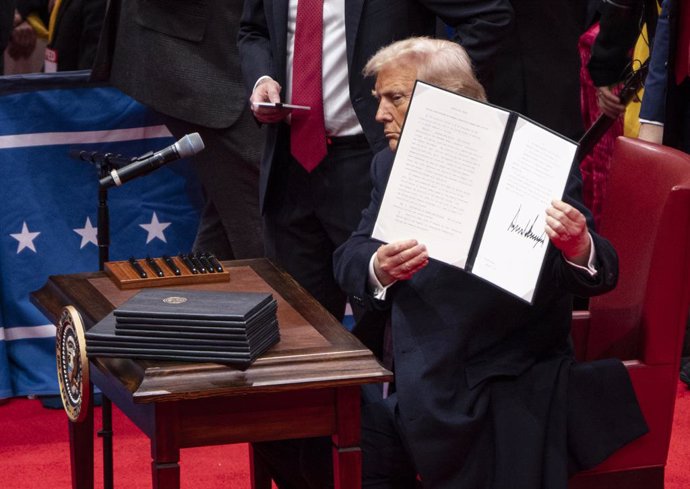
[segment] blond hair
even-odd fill
[[[376,76],[387,65],[391,63],[406,65],[412,64],[417,70],[417,79],[430,84],[435,85],[450,91],[483,101],[487,99],[484,89],[475,76],[471,61],[465,50],[459,44],[447,40],[424,37],[413,37],[404,40],[398,41],[380,49],[368,62],[362,71],[365,76]]]

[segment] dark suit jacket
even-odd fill
[[[189,122],[212,128],[227,128],[235,122],[246,107],[245,93],[241,78],[239,60],[235,43],[242,8],[241,1],[206,0],[111,0],[108,10],[93,76],[97,80],[110,80],[112,84],[137,100],[164,114]]]
[[[62,0],[56,19],[54,36],[48,47],[56,50],[58,54],[58,71],[82,70],[91,68],[94,61],[105,14],[107,0]]]
[[[48,10],[48,0],[16,0],[16,10],[18,11],[22,18],[26,18],[30,13],[34,13],[38,14],[47,26],[49,13]]]
[[[348,0],[345,4],[345,18],[350,97],[355,111],[372,148],[377,151],[386,146],[381,125],[374,120],[377,104],[371,93],[375,80],[362,78],[362,69],[371,56],[380,48],[394,41],[417,35],[435,35],[437,14],[447,25],[457,26],[462,43],[478,67],[488,64],[496,50],[503,31],[511,20],[511,10],[507,0],[464,0],[452,2],[439,0]],[[239,33],[239,45],[245,84],[249,93],[260,76],[269,75],[284,87],[286,75],[286,43],[288,0],[246,0]],[[270,178],[281,179],[272,174],[275,159],[282,156],[275,150],[279,142],[279,125],[273,125],[268,132],[262,163],[260,194],[262,207],[265,203]]]
[[[3,2],[0,8],[0,55],[7,46],[12,31],[15,6],[14,1]],[[0,59],[0,66],[2,66],[2,62]]]
[[[592,47],[592,51],[588,67],[590,75],[595,86],[609,86],[621,82],[624,78],[631,59],[630,53],[640,33],[640,26],[647,19],[642,19],[644,0],[620,0],[614,3],[601,3],[600,30]]]
[[[578,38],[583,33],[586,11],[586,2],[574,2],[570,0],[511,0],[515,13],[515,21],[507,31],[503,48],[496,58],[496,69],[490,81],[485,84],[488,99],[492,103],[518,112],[572,139],[579,139],[584,130],[580,108],[580,99]]]
[[[560,253],[551,245],[532,306],[465,272],[433,260],[409,280],[391,285],[385,302],[377,301],[367,290],[368,262],[380,244],[370,238],[393,161],[393,154],[386,149],[377,154],[371,167],[374,184],[371,203],[355,233],[334,255],[336,277],[343,289],[374,308],[390,308],[391,314],[396,391],[400,429],[409,446],[417,468],[427,486],[437,488],[477,487],[506,488],[565,487],[569,468],[583,468],[598,462],[624,443],[646,431],[624,367],[619,361],[580,365],[574,364],[569,339],[573,295],[590,296],[613,289],[617,279],[617,256],[610,243],[593,232],[598,274],[595,279],[567,264]],[[580,180],[574,173],[568,184],[566,200],[588,215],[578,199]]]

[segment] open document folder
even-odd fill
[[[513,112],[484,103],[417,81],[397,149],[393,167],[372,236],[384,243],[413,238],[426,245],[430,257],[463,269],[531,303],[548,245],[548,238],[545,232],[545,211],[553,199],[561,199],[577,148],[576,143]]]

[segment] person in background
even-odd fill
[[[664,0],[657,25],[657,31],[654,41],[649,70],[645,84],[645,93],[643,98],[640,116],[641,121],[640,138],[660,144],[664,144],[690,153],[690,5],[686,2],[671,0]]]
[[[189,2],[185,0],[111,0],[109,4],[100,44],[92,75],[93,80],[105,80],[140,102],[167,116],[166,125],[177,139],[190,132],[199,132],[206,147],[191,160],[205,191],[205,202],[193,248],[197,251],[214,253],[219,259],[242,259],[264,256],[258,194],[260,142],[262,136],[248,108],[241,76],[236,40],[242,6],[240,1],[209,0],[205,2]]]
[[[625,111],[625,107],[620,100],[614,89],[626,78],[632,60],[630,53],[640,33],[641,27],[644,21],[643,14],[644,0],[617,0],[602,2],[599,24],[600,28],[592,46],[591,56],[587,64],[587,68],[597,91],[597,103],[602,112],[612,118],[617,118]]]
[[[94,61],[104,18],[107,0],[50,0],[48,7],[50,12],[50,18],[48,28],[49,37],[46,49],[46,60],[44,66],[44,72],[79,70],[90,69]]]
[[[488,69],[512,16],[508,0],[463,0],[452,2],[425,0],[352,0],[280,0],[273,2],[246,0],[238,39],[244,78],[255,119],[267,126],[260,176],[260,199],[263,217],[267,255],[283,268],[339,320],[343,320],[346,298],[333,277],[332,253],[352,232],[369,200],[371,185],[368,175],[372,154],[385,146],[383,131],[374,122],[375,102],[370,95],[373,83],[360,75],[364,64],[376,50],[389,42],[416,34],[434,35],[437,27],[437,17],[457,31],[457,37],[479,69]],[[258,105],[283,102],[309,106],[310,110],[290,111]]]
[[[583,179],[583,201],[592,213],[596,224],[598,224],[603,204],[606,198],[608,177],[612,152],[616,138],[624,133],[624,121],[622,117],[626,107],[621,103],[618,94],[622,83],[632,68],[637,69],[641,63],[633,60],[631,54],[645,19],[642,0],[624,0],[613,2],[606,1],[598,2],[598,9],[592,19],[592,24],[580,38],[580,54],[583,66],[580,72],[581,84],[582,116],[587,128],[591,127],[602,114],[612,119],[610,128],[581,160],[580,167]]]

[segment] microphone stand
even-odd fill
[[[96,434],[102,439],[103,447],[103,489],[113,489],[113,457],[112,453],[113,445],[112,440],[113,436],[112,425],[112,401],[102,393],[102,429]],[[104,265],[109,259],[110,232],[109,225],[108,192],[106,188],[99,186],[98,197],[97,230],[97,237],[99,256],[99,271],[104,271]],[[109,153],[101,155],[95,152],[89,153],[81,152],[77,155],[72,154],[75,158],[94,164],[98,169],[100,179],[109,175],[112,170],[125,165],[133,160]],[[90,387],[93,400],[93,383]]]
[[[101,430],[96,434],[102,439],[103,449],[103,481],[104,489],[113,489],[114,485],[113,480],[113,457],[112,452],[113,448],[112,413],[112,403],[110,399],[102,393],[102,423]],[[109,259],[110,232],[109,225],[108,192],[107,188],[99,187],[98,196],[97,233],[97,237],[99,256],[99,271],[104,271],[104,265]],[[106,155],[104,163],[99,165],[99,179],[107,176],[114,168]]]

